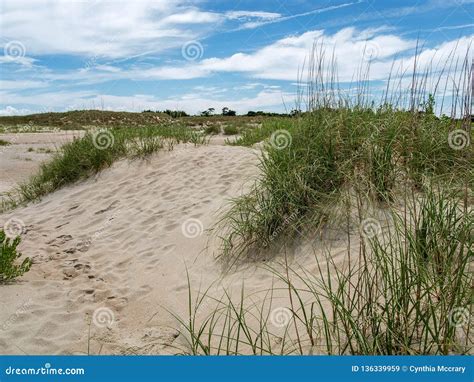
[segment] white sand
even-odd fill
[[[157,354],[176,353],[185,342],[176,329],[180,327],[168,310],[186,316],[188,290],[186,274],[187,267],[194,289],[205,288],[221,277],[221,269],[214,257],[218,252],[214,242],[209,242],[206,232],[191,239],[183,234],[183,224],[189,219],[197,219],[205,229],[211,228],[229,199],[240,195],[251,184],[257,173],[258,151],[249,148],[225,146],[215,143],[208,146],[179,145],[171,152],[161,152],[147,161],[120,161],[90,180],[56,191],[38,203],[0,215],[1,225],[12,217],[22,220],[26,227],[20,247],[23,254],[34,259],[32,269],[15,283],[1,286],[0,317],[0,353],[53,354],[119,354],[124,353]],[[228,276],[223,280],[226,288],[233,288],[237,297],[243,278],[248,292],[271,288],[272,278],[269,273],[251,268]],[[93,312],[97,309],[113,316],[113,324],[103,327],[90,323]],[[344,258],[345,242],[336,240],[339,257]],[[190,228],[188,237],[195,232]]]
[[[84,131],[64,130],[66,131],[54,132],[30,133],[16,133],[0,134],[0,139],[7,141],[11,145],[4,146],[0,146],[0,196],[7,191],[11,190],[16,184],[27,180],[39,167],[42,162],[50,157],[58,147],[71,140],[84,134]]]

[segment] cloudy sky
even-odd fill
[[[226,105],[242,114],[250,110],[283,111],[294,103],[298,70],[308,55],[314,41],[319,41],[336,53],[340,83],[349,83],[361,60],[371,62],[371,77],[376,85],[383,86],[393,62],[411,64],[418,40],[422,49],[421,62],[427,65],[434,55],[438,59],[447,56],[456,46],[461,53],[472,42],[474,35],[474,0],[421,0],[417,1],[349,0],[232,0],[198,1],[166,0],[68,0],[47,1],[1,0],[0,44],[3,54],[0,58],[0,114],[23,114],[35,112],[99,108],[130,111],[178,109],[193,113],[212,107],[218,110]]]

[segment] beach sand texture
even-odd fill
[[[10,219],[20,219],[25,226],[19,250],[34,261],[31,270],[15,282],[2,286],[0,317],[0,353],[8,354],[174,354],[186,351],[185,333],[180,334],[180,325],[173,313],[186,319],[188,310],[188,290],[187,271],[194,294],[211,286],[210,295],[218,297],[226,291],[238,301],[243,283],[246,295],[253,295],[278,285],[278,280],[257,262],[223,275],[221,263],[215,259],[219,252],[219,241],[209,234],[231,199],[246,193],[258,175],[259,149],[224,145],[224,140],[214,139],[208,146],[178,145],[171,151],[162,151],[145,160],[121,160],[93,177],[50,194],[39,201],[0,215],[2,225]],[[290,252],[300,265],[316,273],[314,244],[301,240]],[[328,241],[334,245],[330,252],[337,264],[342,264],[347,257],[346,236],[337,234]],[[277,309],[289,306],[287,292],[274,294],[272,303]],[[215,307],[203,305],[202,314],[208,313]],[[275,264],[281,264],[281,253],[275,256]],[[30,173],[37,169],[38,163],[33,162]],[[355,248],[359,245],[355,239],[352,244]]]

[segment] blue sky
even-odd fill
[[[474,36],[474,0],[379,1],[375,0],[297,1],[270,0],[256,1],[208,1],[154,0],[123,1],[117,0],[43,1],[1,0],[0,42],[3,54],[0,58],[0,114],[7,115],[37,112],[98,108],[132,111],[178,109],[193,113],[212,107],[218,110],[226,105],[242,114],[250,110],[280,111],[294,107],[297,73],[315,41],[322,41],[329,51],[335,50],[338,60],[339,81],[349,83],[360,62],[369,60],[375,87],[383,87],[394,60],[409,65],[414,55],[417,37],[423,47],[421,63],[427,65],[431,57],[444,58],[457,44],[461,57]]]

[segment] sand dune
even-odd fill
[[[128,354],[172,354],[181,352],[187,341],[178,332],[179,324],[170,312],[186,317],[188,300],[187,270],[194,291],[214,285],[210,293],[217,296],[225,289],[238,298],[243,280],[247,294],[268,290],[276,281],[271,273],[253,265],[222,277],[221,265],[216,260],[217,242],[209,239],[208,230],[213,227],[230,199],[246,192],[257,176],[259,150],[223,145],[223,139],[213,139],[208,146],[179,145],[172,151],[163,151],[147,160],[121,160],[94,177],[51,194],[39,202],[0,215],[2,225],[11,218],[20,219],[25,225],[20,250],[34,262],[31,270],[16,282],[2,287],[0,318],[0,352],[4,354]],[[299,246],[291,249],[291,253],[305,269],[315,269],[313,253],[324,249],[311,241],[299,240]],[[336,261],[342,264],[347,256],[345,237],[337,232],[327,242]],[[288,306],[286,292],[274,296],[276,307]]]
[[[173,152],[163,152],[147,161],[121,161],[92,179],[51,194],[38,203],[11,212],[0,217],[2,224],[12,217],[23,220],[26,228],[20,250],[35,261],[32,270],[18,282],[2,287],[2,308],[0,314],[0,323],[8,323],[0,333],[0,348],[2,353],[81,353],[87,350],[90,314],[102,307],[112,310],[115,320],[109,331],[91,325],[92,337],[101,339],[90,341],[93,352],[117,353],[134,346],[144,347],[143,352],[166,352],[166,346],[173,342],[176,332],[166,327],[175,323],[162,307],[182,311],[186,305],[187,288],[185,272],[187,266],[193,280],[211,283],[219,276],[220,270],[212,255],[213,248],[205,251],[208,236],[200,230],[210,228],[216,219],[216,212],[225,204],[225,200],[236,196],[243,191],[242,186],[256,174],[257,155],[254,150],[239,147],[219,146],[188,147],[176,147]],[[147,343],[162,344],[147,347]]]

